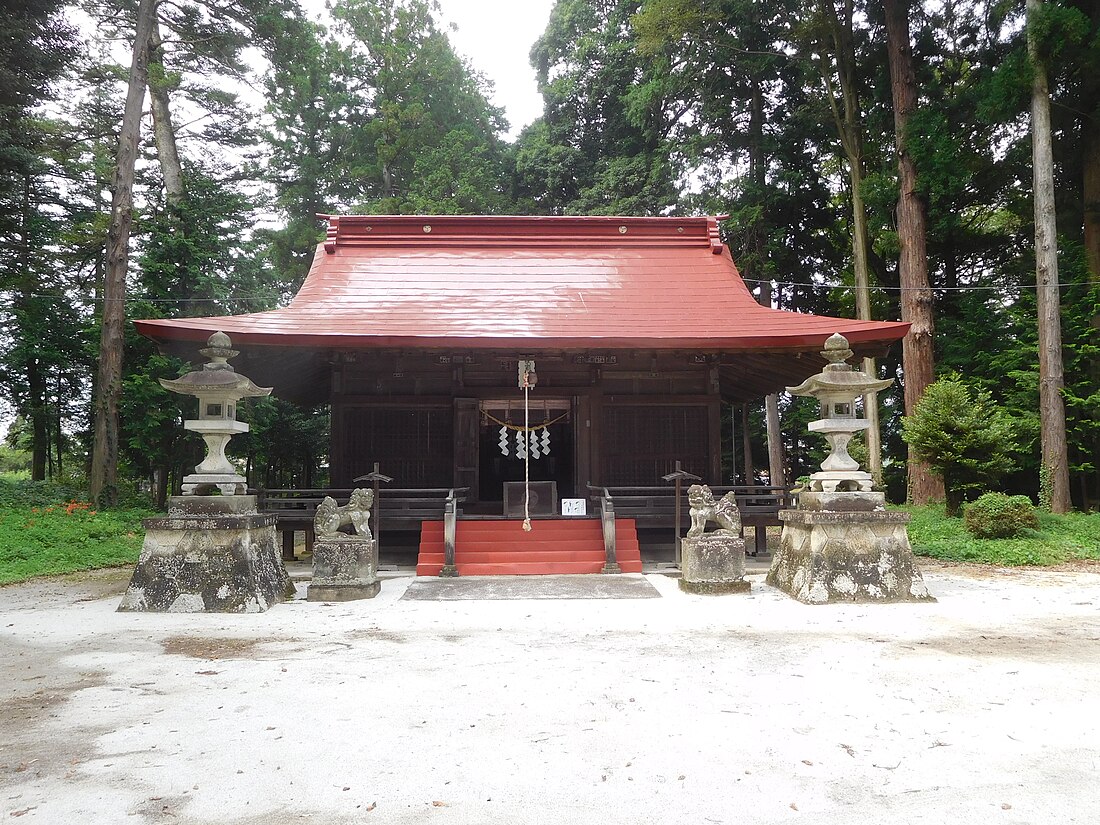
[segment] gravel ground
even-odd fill
[[[257,616],[115,614],[129,570],[0,587],[0,818],[23,823],[333,823],[815,823],[1094,823],[1100,820],[1100,574],[1093,568],[1049,572],[925,565],[926,579],[938,604],[807,607],[769,588],[755,575],[751,595],[684,596],[669,577],[647,576],[661,599],[427,601],[400,599],[412,579],[389,578],[375,600],[331,605],[294,601]]]

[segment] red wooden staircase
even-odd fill
[[[533,519],[531,532],[522,531],[522,520],[460,520],[457,524],[455,546],[455,562],[460,575],[586,574],[600,572],[605,562],[605,553],[600,519]],[[444,562],[444,534],[442,521],[423,521],[416,573],[420,576],[438,576]],[[633,519],[616,519],[616,549],[618,562],[623,572],[641,572],[642,567],[636,527]]]

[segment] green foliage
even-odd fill
[[[107,566],[134,563],[144,538],[140,520],[155,514],[139,499],[131,495],[121,508],[97,513],[86,500],[87,492],[79,486],[56,483],[26,481],[0,475],[0,585],[37,576],[58,574]]]
[[[318,212],[729,214],[721,229],[751,289],[768,282],[775,307],[852,317],[850,183],[831,109],[840,77],[824,4],[738,0],[559,0],[532,54],[544,100],[544,114],[508,147],[501,112],[488,102],[488,86],[451,46],[432,0],[338,0],[327,24],[312,23],[294,0],[181,0],[158,8],[163,47],[153,54],[150,83],[172,94],[187,196],[168,206],[146,136],[137,192],[131,282],[130,318],[230,314],[270,308],[286,301],[303,279],[321,235]],[[65,477],[83,464],[97,329],[94,320],[125,67],[112,63],[113,47],[131,36],[135,3],[100,0],[84,5],[99,30],[77,55],[54,0],[30,0],[8,8],[0,51],[0,378],[5,405],[20,416],[37,475]],[[1039,466],[1028,98],[1031,70],[1023,44],[1023,9],[1020,3],[914,5],[911,23],[921,106],[912,114],[909,146],[929,220],[928,240],[939,369],[963,373],[1008,412],[1022,455],[988,456],[1009,489],[1043,497],[1045,478]],[[1082,222],[1090,124],[1100,121],[1100,25],[1081,1],[1055,0],[1034,21],[1053,82],[1068,433],[1075,503],[1100,501],[1099,273],[1090,273]],[[870,228],[874,318],[897,318],[896,156],[880,7],[856,3],[851,31]],[[121,448],[126,473],[143,478],[165,468],[174,479],[196,460],[197,440],[179,432],[181,403],[156,383],[183,367],[128,331]],[[325,414],[262,402],[240,449],[254,480],[305,481],[325,467]],[[781,400],[789,467],[796,476],[815,470],[824,442],[804,432],[813,406]],[[882,396],[887,481],[903,471],[899,387]],[[232,92],[244,84],[266,93],[262,119]],[[758,466],[763,465],[763,417],[754,410],[749,427]],[[952,504],[989,484],[962,478],[952,485]],[[250,46],[263,52],[268,70],[258,79],[242,56]],[[879,366],[886,375],[899,375],[898,347]]]
[[[544,100],[544,117],[521,134],[514,152],[517,199],[541,212],[556,214],[613,214],[646,215],[665,214],[676,205],[679,166],[667,136],[682,112],[668,70],[670,64],[664,55],[643,56],[637,49],[630,20],[642,4],[637,0],[615,0],[605,3],[592,0],[560,0],[553,6],[546,30],[532,48],[531,59]]]
[[[265,397],[254,399],[240,410],[240,418],[250,424],[250,432],[234,438],[229,447],[230,454],[246,458],[250,485],[256,487],[281,488],[297,486],[307,488],[322,486],[327,482],[324,473],[329,445],[329,412],[327,406],[316,409],[306,409],[275,398]]]
[[[964,510],[964,523],[967,530],[973,535],[979,538],[1011,538],[1021,535],[1027,530],[1038,529],[1038,520],[1032,502],[1025,496],[1008,496],[1002,493],[992,492],[986,493],[967,505]]]
[[[910,416],[903,418],[902,436],[920,458],[926,461],[934,472],[942,476],[946,488],[948,514],[956,516],[965,497],[989,486],[1015,467],[1014,455],[1018,450],[1014,424],[1010,417],[993,402],[988,392],[972,389],[956,376],[947,376],[930,385]]]
[[[293,17],[267,21],[264,49],[272,67],[266,78],[270,127],[265,137],[272,151],[267,176],[276,193],[275,205],[284,219],[283,227],[261,232],[273,267],[293,290],[304,278],[320,235],[316,215],[326,212],[456,214],[512,212],[505,147],[499,137],[506,127],[501,111],[488,103],[488,85],[458,56],[433,16],[434,4],[424,0],[342,0],[332,5],[333,30]]]
[[[920,555],[946,560],[1009,566],[1032,565],[1051,565],[1074,560],[1100,560],[1100,513],[1058,515],[1039,513],[1038,531],[1030,531],[1021,537],[1002,539],[981,539],[969,533],[960,519],[947,517],[942,506],[900,508],[910,513],[912,517],[908,530],[914,552]]]
[[[21,507],[0,506],[0,585],[43,575],[54,575],[109,566],[135,563],[144,538],[140,520],[154,514],[148,510],[116,509],[109,512],[96,512],[80,501],[41,506]]]
[[[28,474],[31,466],[31,456],[29,452],[6,444],[0,447],[0,473],[8,475],[17,475]]]

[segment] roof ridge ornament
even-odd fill
[[[617,246],[689,247],[698,246],[710,249],[713,254],[721,254],[726,248],[721,237],[719,223],[729,216],[643,216],[419,215],[317,215],[328,222],[323,248],[327,254],[335,254],[337,247],[389,247],[456,246],[468,248],[561,248]]]
[[[720,234],[719,221],[722,217],[716,217],[712,218],[708,218],[708,236],[710,240],[712,254],[719,255],[724,251],[725,245],[721,238]]]
[[[325,216],[328,222],[324,244],[324,249],[327,254],[334,254],[338,240],[340,219],[340,216],[334,215]]]

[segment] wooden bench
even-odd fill
[[[612,501],[616,518],[633,518],[639,527],[673,528],[675,524],[675,488],[671,486],[653,487],[594,487],[589,484],[590,498],[599,503],[605,491]],[[754,527],[754,545],[750,555],[756,555],[767,550],[766,527],[782,525],[777,514],[784,509],[790,509],[794,506],[793,497],[789,487],[753,485],[712,486],[711,489],[717,499],[729,492],[735,492],[743,526]],[[682,488],[681,515],[678,532],[682,535],[690,524],[687,484]]]
[[[260,512],[277,515],[276,528],[282,535],[282,553],[284,560],[294,560],[294,532],[301,531],[305,532],[307,553],[311,553],[315,539],[313,524],[317,508],[326,496],[332,496],[341,506],[348,502],[353,488],[327,488],[323,489],[260,489],[255,491]],[[378,491],[378,499],[373,507],[370,525],[375,538],[380,538],[380,527],[390,529],[419,530],[422,520],[442,520],[448,500],[463,501],[468,488],[383,488]]]

